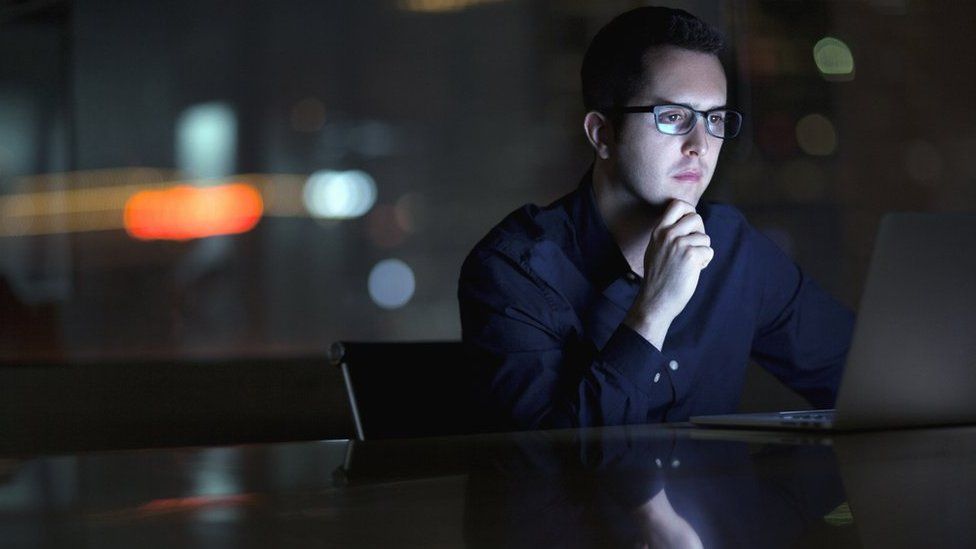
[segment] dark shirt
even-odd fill
[[[853,313],[828,295],[770,240],[747,223],[740,211],[729,205],[702,202],[697,206],[715,253],[685,309],[674,319],[660,351],[622,322],[640,289],[641,278],[632,272],[597,209],[589,172],[576,190],[544,208],[528,204],[509,215],[475,246],[462,267],[458,289],[463,339],[475,354],[475,404],[489,419],[490,427],[529,429],[681,421],[693,415],[736,412],[749,357],[819,408],[833,407],[853,328]]]

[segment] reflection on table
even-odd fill
[[[785,547],[974,547],[976,536],[976,428],[912,430],[816,437],[742,431],[717,431],[678,426],[639,426],[369,442],[329,441],[204,448],[162,449],[0,459],[0,538],[10,547],[283,547],[312,545],[330,547],[420,546],[427,547]]]

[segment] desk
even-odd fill
[[[390,547],[629,547],[641,539],[662,546],[751,547],[976,547],[976,427],[851,434],[828,437],[695,429],[687,426],[639,426],[357,443],[333,441],[84,453],[0,459],[0,536],[4,547]]]

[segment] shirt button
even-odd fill
[[[679,363],[675,360],[671,360],[669,363],[669,367],[672,371],[676,371],[679,367]]]
[[[628,272],[625,276],[626,280],[631,281],[629,282],[634,282],[638,279],[636,274],[632,272]]]
[[[658,383],[661,377],[661,373],[659,372],[657,372],[654,377],[653,380],[654,383]]]

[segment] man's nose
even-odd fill
[[[705,126],[706,123],[702,115],[696,113],[696,117],[700,117],[702,120],[696,120],[696,124],[689,133],[684,136],[685,138],[682,148],[682,154],[690,156],[704,156],[708,151],[708,135]]]

